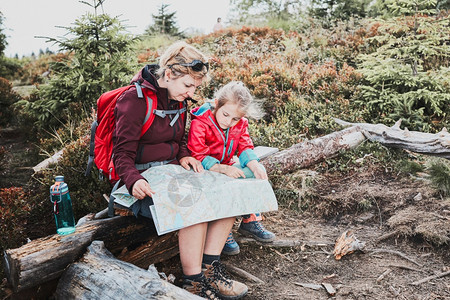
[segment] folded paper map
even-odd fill
[[[253,179],[235,179],[216,172],[206,171],[199,173],[188,171],[177,165],[166,165],[150,168],[141,174],[149,183],[152,189],[157,193],[152,196],[154,204],[150,208],[158,235],[160,235],[192,225],[228,217],[238,216],[251,213],[273,211],[278,209],[277,201],[271,186],[267,180]],[[116,203],[128,207],[138,200],[129,194],[124,185],[113,193]]]

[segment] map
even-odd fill
[[[216,172],[208,171],[201,173],[186,170],[178,165],[165,165],[151,168],[141,174],[149,183],[156,193],[152,196],[154,204],[150,208],[158,235],[160,235],[192,225],[228,217],[237,216],[258,212],[274,211],[278,209],[277,200],[270,184],[267,180],[253,179],[235,179]],[[127,188],[123,186],[114,192],[115,202],[128,207],[138,200],[128,193]]]

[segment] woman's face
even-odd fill
[[[229,102],[215,110],[215,117],[218,124],[220,128],[225,130],[236,125],[243,116],[243,115],[239,110],[238,104],[234,104],[234,103]],[[216,108],[217,106],[217,99],[216,101]]]
[[[168,77],[168,82],[166,82],[166,87],[168,91],[169,98],[181,102],[188,98],[192,98],[196,88],[202,84],[202,79],[198,79],[191,76],[191,75],[187,74],[176,78],[172,78]]]

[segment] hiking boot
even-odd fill
[[[215,261],[210,265],[202,264],[202,269],[206,277],[209,281],[212,287],[217,290],[217,295],[222,299],[230,300],[239,299],[245,296],[248,291],[248,287],[244,284],[237,281],[231,279],[226,271],[224,265],[219,261]]]
[[[183,289],[184,289],[191,293],[207,299],[216,300],[220,299],[217,295],[217,291],[211,286],[208,279],[207,279],[204,275],[200,281],[195,281],[187,279],[183,279]]]
[[[237,255],[239,252],[240,254],[240,248],[237,242],[234,240],[232,232],[230,232],[223,249],[222,252],[222,254],[227,255]]]
[[[242,222],[241,223],[238,230],[241,234],[252,237],[257,240],[261,242],[271,242],[275,240],[275,234],[265,229],[261,222],[259,221],[254,221],[246,223]]]

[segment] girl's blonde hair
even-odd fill
[[[221,88],[215,93],[214,98],[217,99],[217,107],[213,107],[216,111],[225,104],[230,102],[234,104],[238,104],[238,110],[244,115],[251,118],[255,119],[259,119],[264,116],[264,112],[262,108],[262,100],[255,100],[251,94],[249,89],[245,86],[243,82],[239,81],[231,81]]]
[[[178,64],[183,64],[190,63],[195,60],[199,60],[205,63],[207,62],[207,57],[201,52],[199,50],[183,41],[179,41],[171,45],[160,57],[159,64],[159,68],[157,72],[158,78],[163,78],[165,73],[165,69],[170,69],[175,77],[180,77],[188,74],[195,78],[202,79],[208,79],[208,69],[204,66],[201,71],[195,71],[190,67],[182,66]]]

